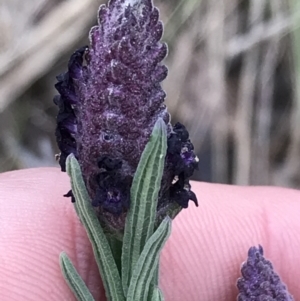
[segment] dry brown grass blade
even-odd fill
[[[99,4],[98,0],[73,0],[64,2],[59,5],[48,15],[43,20],[28,36],[25,44],[15,52],[13,56],[8,52],[0,56],[0,112],[1,112],[32,83],[51,68],[51,66],[81,38],[81,34],[86,33],[86,31],[91,24],[91,16],[95,16]]]
[[[209,20],[207,27],[208,31],[213,32],[213,34],[207,36],[206,41],[207,49],[208,70],[207,68],[208,84],[207,98],[211,109],[212,119],[216,121],[212,123],[212,155],[214,159],[212,169],[213,181],[217,182],[226,183],[228,171],[227,170],[227,146],[228,124],[227,126],[228,117],[226,105],[225,88],[225,56],[223,51],[225,42],[224,40],[225,10],[225,0],[211,0],[209,4],[207,20]]]
[[[244,34],[235,36],[230,39],[227,44],[225,49],[226,55],[228,59],[235,57],[251,50],[263,42],[276,38],[281,37],[289,33],[293,26],[293,22],[290,16],[284,16],[282,15],[271,19],[270,21],[260,22],[252,27],[250,31]]]
[[[271,177],[270,152],[270,145],[271,141],[270,137],[271,133],[272,105],[272,100],[274,88],[274,79],[280,53],[279,49],[280,49],[279,37],[275,36],[274,38],[269,40],[267,45],[265,45],[266,50],[262,52],[262,62],[260,72],[258,87],[257,103],[255,113],[255,120],[254,124],[255,128],[253,142],[252,165],[251,184],[258,185],[269,185],[272,181]],[[274,0],[270,3],[273,20],[281,17],[282,13],[280,0]]]
[[[235,133],[236,153],[234,164],[234,183],[241,185],[246,185],[250,184],[251,159],[252,141],[252,129],[253,107],[253,99],[255,94],[259,57],[259,48],[254,48],[250,52],[246,53],[243,62],[243,68],[241,74],[240,84],[238,96],[238,101],[236,113]],[[258,23],[262,22],[265,5],[265,1],[257,0],[251,1],[250,9],[249,26],[252,26]]]
[[[186,77],[189,71],[190,66],[191,62],[190,60],[193,54],[194,48],[194,44],[193,33],[189,32],[183,32],[177,39],[176,44],[177,44],[172,55],[172,61],[169,67],[169,72],[168,77],[163,84],[166,91],[168,91],[167,100],[169,109],[173,114],[177,114],[182,115],[180,112],[182,108],[179,108],[179,104],[183,101],[182,98],[182,92],[186,81]]]
[[[283,171],[286,175],[286,181],[292,186],[299,185],[300,181],[300,120],[300,30],[299,26],[300,24],[299,20],[300,14],[300,4],[299,0],[291,0],[291,12],[297,12],[293,14],[294,19],[293,20],[294,29],[292,33],[294,67],[295,69],[294,91],[293,108],[291,119],[291,143],[287,157],[287,161],[286,166],[285,165]]]

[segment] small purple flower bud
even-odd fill
[[[287,290],[286,286],[281,282],[280,277],[276,274],[270,261],[266,260],[263,255],[263,249],[260,245],[258,248],[254,247],[251,247],[248,252],[248,257],[247,261],[243,264],[241,269],[242,277],[238,279],[237,286],[239,290],[238,301],[292,301],[294,300]]]
[[[67,72],[57,77],[58,82],[55,86],[60,95],[55,97],[54,102],[59,108],[56,133],[57,142],[61,152],[59,161],[62,171],[66,169],[65,164],[67,156],[73,153],[79,162],[87,189],[99,216],[105,216],[110,219],[114,216],[125,216],[130,204],[130,188],[139,160],[149,138],[156,121],[161,118],[166,122],[168,134],[168,148],[158,207],[162,212],[166,212],[169,205],[176,203],[185,209],[190,199],[197,205],[196,195],[190,190],[189,179],[197,166],[197,159],[187,131],[184,126],[178,123],[173,128],[169,122],[170,118],[164,103],[165,93],[159,83],[167,77],[167,67],[161,64],[167,53],[167,45],[160,42],[163,32],[163,26],[159,19],[158,9],[154,7],[151,0],[111,0],[108,5],[101,5],[99,9],[98,26],[93,27],[90,32],[90,46],[79,49],[71,56]]]

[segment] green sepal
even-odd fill
[[[60,261],[60,267],[66,281],[76,297],[78,301],[94,301],[94,299],[89,290],[80,276],[69,258],[66,253],[62,252],[59,259]]]
[[[148,143],[143,152],[134,177],[131,189],[130,208],[127,214],[124,232],[122,255],[122,282],[125,295],[126,295],[133,272],[137,261],[147,241],[153,233],[155,224],[158,196],[163,172],[167,146],[167,132],[165,123],[160,117],[154,127]]]
[[[66,161],[67,172],[71,179],[71,183],[72,191],[76,201],[74,204],[76,208],[76,211],[83,225],[87,232],[88,236],[93,248],[94,254],[101,276],[106,293],[106,296],[109,301],[125,301],[122,285],[119,272],[111,250],[107,239],[94,211],[91,205],[91,201],[85,186],[82,176],[79,164],[73,154],[70,154]]]
[[[129,301],[144,300],[148,300],[151,285],[153,285],[152,280],[159,261],[160,253],[163,247],[171,232],[171,219],[167,216],[164,221],[160,225],[154,233],[149,239],[146,244],[137,262],[131,278],[131,279],[126,300]]]

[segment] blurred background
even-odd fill
[[[300,0],[155,0],[155,5],[159,7],[165,26],[164,40],[169,44],[169,53],[166,63],[169,68],[169,75],[163,84],[167,97],[167,103],[173,122],[180,121],[188,128],[200,162],[199,170],[193,177],[197,180],[245,185],[276,185],[300,188]],[[0,0],[0,172],[24,168],[44,166],[58,166],[54,156],[58,151],[54,138],[56,107],[53,103],[55,76],[66,70],[68,58],[75,49],[88,43],[87,39],[89,28],[96,24],[96,11],[103,0]]]

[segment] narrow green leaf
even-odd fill
[[[157,286],[154,290],[154,292],[152,296],[152,300],[150,301],[164,301],[164,299],[163,295],[161,291]]]
[[[66,253],[62,252],[60,255],[60,264],[62,272],[69,286],[78,300],[81,301],[94,301],[94,299],[89,290],[85,284],[70,260]]]
[[[164,297],[160,289],[158,288],[156,288],[157,294],[157,299],[155,300],[160,301],[164,301]]]
[[[146,146],[143,152],[134,177],[131,189],[131,199],[129,211],[127,215],[124,233],[122,255],[122,282],[125,295],[129,286],[130,280],[137,261],[149,237],[153,234],[155,221],[158,195],[161,183],[167,146],[167,134],[165,122],[160,118],[156,123],[149,141]]]
[[[121,241],[117,239],[111,235],[107,235],[107,237],[112,253],[118,269],[119,273],[120,275],[121,273],[121,263],[122,245],[122,241]]]
[[[153,282],[154,285],[158,286],[159,282],[159,263],[158,263],[155,269],[155,270],[152,282]]]
[[[153,284],[153,282],[150,286],[150,290],[149,295],[147,300],[150,301],[164,301],[164,298],[162,293],[158,286]]]
[[[155,300],[156,292],[156,285],[154,285],[153,281],[150,285],[149,290],[149,292],[148,296],[147,301],[153,301]]]
[[[137,262],[134,270],[132,276],[128,290],[127,301],[146,300],[148,299],[149,291],[150,287],[159,259],[160,252],[162,249],[171,232],[171,219],[168,217],[166,217],[155,232],[149,239],[146,244]]]
[[[72,191],[76,200],[75,204],[77,213],[87,232],[90,241],[91,241],[95,257],[102,279],[105,288],[107,299],[112,301],[125,301],[125,299],[122,287],[120,276],[107,239],[101,226],[94,211],[82,177],[80,167],[75,157],[72,154],[68,156],[66,163],[67,171],[71,179]]]

